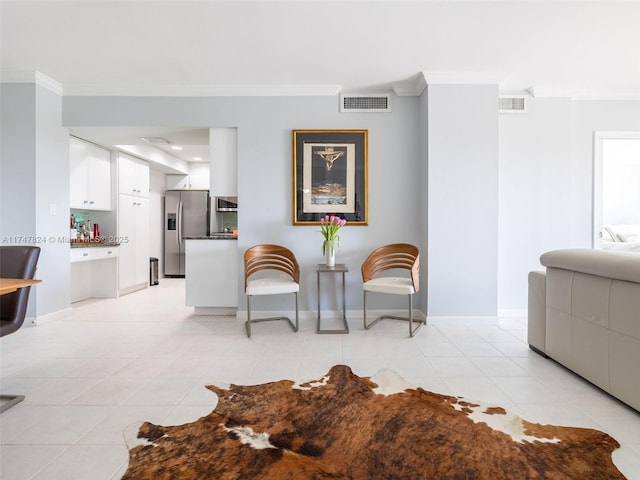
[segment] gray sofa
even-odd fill
[[[640,254],[582,249],[552,250],[543,254],[539,260],[547,272],[529,272],[528,339],[530,347],[535,351],[551,358],[640,412]]]

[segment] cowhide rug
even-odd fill
[[[620,446],[611,436],[597,430],[534,424],[508,413],[502,407],[493,407],[412,387],[390,370],[383,370],[372,377],[357,377],[347,366],[337,365],[320,380],[299,384],[286,380],[254,386],[231,385],[227,388],[206,386],[220,398],[214,412],[192,423],[178,426],[162,426],[144,422],[125,433],[130,451],[130,462],[123,479],[145,480],[172,479],[297,479],[399,479],[488,479],[624,479],[612,462],[611,452]]]

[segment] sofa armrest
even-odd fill
[[[608,278],[640,283],[640,254],[631,252],[607,251],[584,249],[564,249],[547,252],[541,255],[540,261],[543,266],[550,268],[556,268]]]
[[[528,275],[528,342],[531,349],[545,356],[546,356],[546,343],[545,339],[546,335],[546,272],[542,271],[531,271]]]

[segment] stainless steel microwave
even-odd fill
[[[216,207],[216,211],[221,212],[237,212],[238,208],[237,197],[225,196],[227,197],[216,197],[215,201]]]

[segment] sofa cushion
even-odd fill
[[[622,281],[614,281],[611,288],[609,314],[609,328],[612,330],[622,334],[631,336],[640,341],[640,284]]]
[[[609,296],[613,279],[579,273],[574,273],[572,284],[571,303],[571,315],[586,321],[599,325],[606,328],[609,323],[609,309],[610,301]]]
[[[574,273],[563,269],[548,268],[546,278],[546,308],[545,331],[545,353],[562,364],[569,366],[571,362],[571,297]]]
[[[638,367],[640,364],[640,339],[634,338],[627,335],[622,335],[616,332],[611,331],[609,339],[609,381],[610,387],[608,391],[613,395],[620,399],[640,412],[640,376],[638,373]]]

